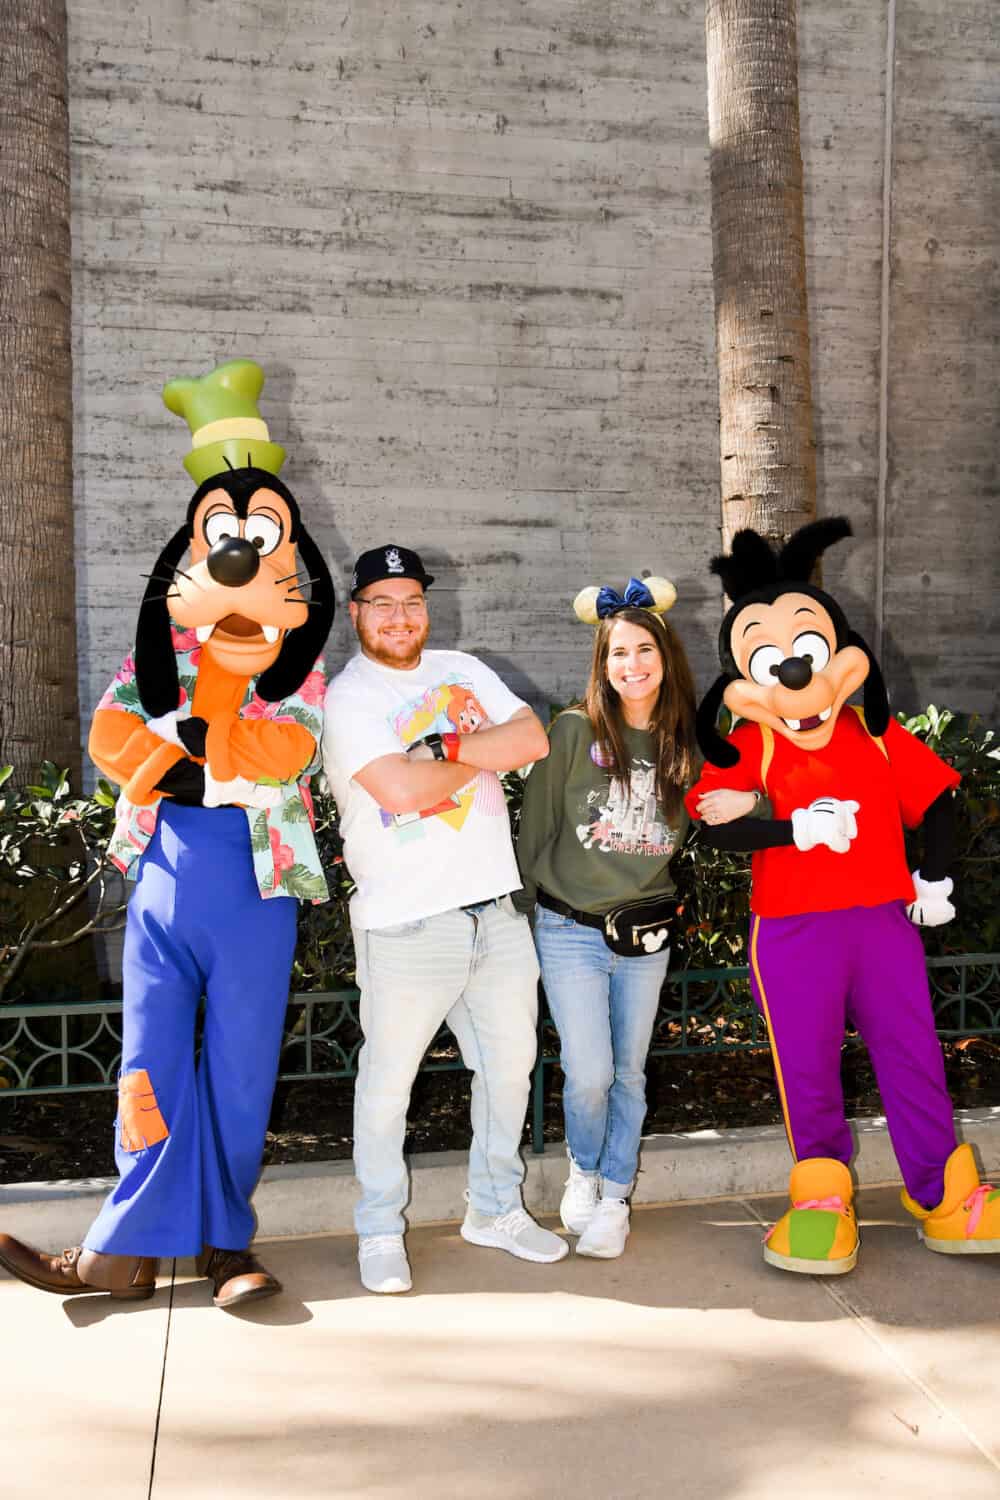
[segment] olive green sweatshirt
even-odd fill
[[[531,911],[539,888],[576,909],[599,916],[623,901],[650,895],[671,894],[674,888],[668,864],[683,842],[689,819],[682,806],[674,823],[668,824],[655,795],[655,744],[649,732],[625,727],[625,744],[631,756],[631,779],[629,793],[603,769],[591,722],[581,710],[569,710],[558,717],[550,729],[550,755],[533,766],[526,783],[517,850],[523,886],[513,899],[521,912]]]

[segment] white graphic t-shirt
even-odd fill
[[[398,754],[430,733],[467,733],[505,722],[524,705],[490,668],[464,652],[425,650],[419,666],[410,672],[386,667],[359,653],[331,683],[326,693],[323,744],[324,768],[338,806],[346,863],[357,888],[351,902],[352,925],[361,929],[380,928],[418,919],[514,891],[521,887],[502,787],[496,772],[471,771],[468,784],[436,806],[404,814],[390,814],[352,778],[380,756]]]

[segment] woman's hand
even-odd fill
[[[700,819],[711,825],[721,825],[749,815],[757,804],[758,794],[754,792],[746,792],[729,789],[718,789],[706,793],[701,797],[697,805],[697,812]]]

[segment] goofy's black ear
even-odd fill
[[[879,665],[871,649],[862,637],[852,630],[848,633],[847,644],[852,645],[864,652],[869,662],[869,672],[864,684],[863,693],[863,706],[865,722],[868,732],[877,737],[883,735],[887,728],[890,716],[890,709],[886,687]]]
[[[179,683],[172,639],[169,613],[165,595],[170,592],[170,582],[189,545],[190,535],[185,524],[175,533],[156,560],[141,604],[136,635],[135,656],[136,682],[142,707],[150,717],[158,717],[179,707]]]
[[[718,677],[699,704],[696,715],[696,739],[707,761],[721,768],[730,768],[739,762],[739,751],[719,735],[716,725],[719,710],[722,705],[725,689],[733,679],[729,674],[723,674]]]
[[[287,633],[277,660],[259,678],[255,692],[267,702],[279,701],[295,693],[312,670],[327,640],[335,614],[335,592],[332,579],[322,553],[302,526],[296,539],[296,546],[310,578],[316,580],[312,585],[308,619],[305,624]]]

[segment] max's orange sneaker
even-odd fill
[[[914,1201],[904,1189],[901,1195],[903,1206],[919,1221],[918,1234],[928,1249],[945,1254],[977,1254],[1000,1253],[1000,1188],[980,1181],[971,1146],[962,1143],[953,1151],[945,1165],[943,1197],[940,1204],[929,1210]]]
[[[859,1238],[853,1207],[853,1185],[848,1167],[836,1159],[811,1158],[798,1162],[792,1169],[789,1188],[792,1206],[766,1235],[763,1252],[766,1263],[788,1271],[816,1275],[841,1275],[853,1269],[857,1260]]]

